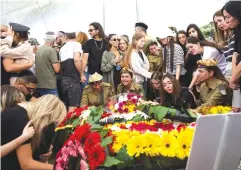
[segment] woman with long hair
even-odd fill
[[[160,33],[163,34],[159,36],[159,39],[161,44],[163,48],[162,50],[163,52],[163,66],[164,72],[171,74],[175,76],[177,80],[181,82],[181,85],[185,86],[185,81],[184,79],[186,71],[184,68],[184,53],[182,49],[179,45],[174,42],[174,35],[172,31],[168,28],[167,28]]]
[[[143,51],[145,39],[145,35],[141,33],[135,33],[132,39],[132,44],[130,49],[127,55],[125,64],[127,68],[131,68],[133,70],[134,74],[134,81],[140,85],[144,90],[144,97],[146,97],[147,85],[147,79],[150,79],[152,74],[152,73],[148,71],[149,69],[149,62],[144,52]]]
[[[1,114],[1,126],[3,130],[1,136],[1,144],[3,145],[15,139],[21,135],[23,131],[29,120],[29,118],[26,109],[20,105],[25,101],[24,95],[19,90],[12,86],[6,85],[1,87],[1,93],[2,91],[1,100],[2,111]],[[29,169],[40,170],[52,170],[53,166],[49,164],[42,163],[34,160],[32,154],[31,140],[28,140],[22,144],[13,151],[1,159],[1,165],[2,169],[11,170]]]
[[[192,108],[196,108],[195,100],[194,95],[190,92],[188,88],[181,88],[180,83],[176,80],[174,76],[168,73],[164,75],[163,76],[161,80],[160,92],[161,100],[161,104],[166,106],[169,107],[173,107],[180,110],[181,108],[186,109]]]
[[[109,43],[106,51],[103,53],[102,58],[101,66],[101,70],[103,73],[103,82],[109,83],[113,85],[111,86],[114,86],[116,92],[117,88],[117,87],[120,83],[120,72],[123,65],[123,58],[124,60],[123,54],[118,48],[120,40],[116,34],[110,34],[108,37]]]
[[[82,49],[84,45],[88,39],[88,37],[86,33],[80,31],[77,35],[76,37],[76,41],[80,43],[82,45]]]
[[[128,52],[129,44],[129,37],[126,35],[121,35],[120,37],[119,50],[126,54],[127,50]]]
[[[201,55],[199,54],[194,55],[189,52],[187,52],[187,54],[185,56],[185,67],[187,71],[186,79],[188,86],[189,86],[192,80],[193,74],[197,68],[197,61],[200,60],[201,60]],[[216,47],[215,43],[210,42],[206,40],[200,28],[195,24],[189,24],[186,31],[187,35],[187,38],[191,37],[195,37],[199,39],[200,42],[204,43],[209,46]]]
[[[152,74],[150,82],[151,86],[151,88],[150,92],[151,92],[149,96],[149,100],[160,103],[160,88],[161,84],[162,72],[158,71],[156,71]]]
[[[236,62],[234,63],[232,63],[232,58],[234,53],[235,41],[233,32],[228,23],[225,22],[225,19],[221,10],[218,11],[214,13],[213,19],[215,30],[215,40],[218,45],[222,50],[225,56],[227,63],[225,78],[230,79],[232,75],[232,71],[236,66]],[[236,90],[233,90],[233,100],[232,107],[234,112],[238,112],[241,108],[241,98],[240,89]]]
[[[63,120],[67,113],[66,108],[62,101],[57,97],[54,95],[48,94],[50,95],[45,95],[39,98],[34,102],[28,103],[26,107],[28,114],[29,117],[32,122],[34,128],[36,132],[34,136],[31,141],[32,145],[33,154],[35,159],[40,159],[40,155],[48,153],[54,137],[54,130],[57,125]]]
[[[231,90],[229,89],[227,80],[226,80],[221,71],[217,66],[217,61],[212,59],[202,59],[204,60],[200,60],[196,63],[198,64],[197,74],[198,78],[201,83],[200,92],[200,100],[202,105],[197,108],[197,111],[200,112],[204,107],[209,106],[226,105],[230,105],[231,101]]]
[[[184,56],[186,56],[188,50],[186,49],[186,45],[187,33],[183,30],[181,30],[177,32],[176,38],[177,44],[179,44],[182,48],[184,52]]]
[[[239,1],[230,1],[225,4],[226,5],[222,8],[222,12],[225,18],[225,21],[229,24],[230,28],[234,30],[234,38],[235,42],[234,47],[234,53],[232,61],[233,62],[233,66],[236,66],[232,69],[234,70],[231,78],[229,82],[231,88],[234,89],[238,89],[241,85],[241,2]]]
[[[187,45],[186,45],[189,50],[189,53],[193,55],[201,55],[201,58],[204,59],[213,59],[217,61],[218,65],[217,65],[224,75],[225,73],[227,64],[226,61],[225,56],[216,49],[216,48],[206,45],[205,42],[199,40],[198,38],[194,37],[189,37],[187,40]],[[198,84],[198,76],[194,74],[193,79],[192,77],[192,82],[190,83],[189,88],[192,89],[194,85]]]

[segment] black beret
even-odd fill
[[[236,18],[240,21],[241,21],[241,1],[229,1],[229,3],[228,1],[222,9],[221,8],[222,14],[225,9],[231,16],[232,16]]]
[[[14,31],[23,32],[27,32],[30,28],[26,26],[16,23],[9,23],[10,26],[12,26],[12,28]]]
[[[141,27],[147,30],[148,28],[148,27],[145,23],[139,22],[135,24],[135,27]]]

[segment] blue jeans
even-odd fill
[[[51,89],[41,88],[37,88],[36,90],[39,94],[41,96],[49,94],[52,94],[58,96],[58,92],[57,89]]]
[[[83,82],[81,86],[81,90],[82,92],[84,88],[86,88],[84,87],[88,85],[89,81],[89,73],[88,72],[84,72],[86,78],[86,82],[84,84]]]

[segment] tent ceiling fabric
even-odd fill
[[[208,1],[192,0],[116,0],[40,0],[1,0],[1,24],[8,25],[9,22],[15,22],[23,24],[31,28],[30,33],[31,31],[30,37],[34,37],[38,39],[41,44],[43,42],[42,37],[46,31],[57,31],[62,30],[67,32],[70,31],[80,31],[87,32],[88,26],[91,22],[100,22],[104,27],[106,33],[126,34],[130,36],[134,33],[134,25],[137,20],[144,22],[149,26],[148,33],[152,36],[156,37],[163,27],[171,26],[176,26],[178,30],[182,29],[186,29],[187,25],[191,23],[195,23],[200,26],[204,25],[212,21],[212,15],[225,4],[225,0],[210,0]]]

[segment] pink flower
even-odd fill
[[[119,104],[119,108],[122,108],[124,104],[125,103],[121,102]]]
[[[82,159],[81,158],[80,165],[81,165],[80,170],[89,170],[89,167],[87,163]]]
[[[69,152],[66,146],[65,146],[61,149],[62,151],[62,156],[61,156],[64,162],[66,162],[68,160]]]
[[[80,145],[78,148],[78,151],[82,158],[85,160],[87,159],[87,157],[84,152],[83,146]]]

